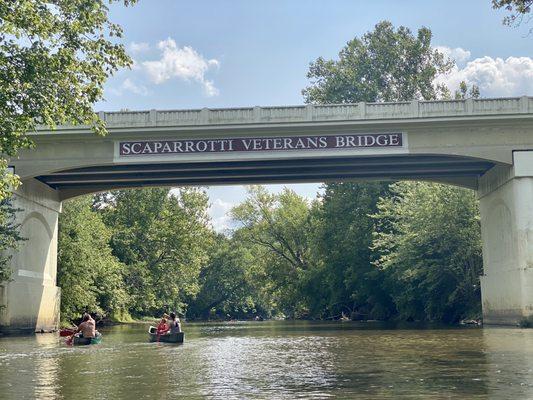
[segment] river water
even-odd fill
[[[324,398],[375,399],[533,399],[533,330],[493,328],[392,328],[376,323],[330,323],[267,321],[263,322],[195,323],[184,324],[186,342],[181,345],[147,343],[147,325],[123,325],[102,329],[104,339],[101,344],[83,347],[69,347],[55,334],[39,334],[35,336],[0,338],[0,399],[173,399],[177,398],[258,399],[320,399]]]

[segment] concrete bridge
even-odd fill
[[[0,313],[0,326],[5,330],[50,330],[58,326],[59,290],[56,286],[56,269],[58,218],[62,201],[75,196],[111,189],[147,186],[171,186],[233,184],[415,179],[453,184],[476,190],[480,199],[483,248],[484,274],[481,278],[484,319],[486,323],[514,324],[522,318],[533,314],[533,97],[470,100],[381,103],[284,107],[123,112],[100,113],[106,122],[110,133],[105,137],[98,137],[82,126],[61,126],[54,132],[44,129],[30,135],[37,145],[35,150],[22,152],[19,158],[10,162],[24,183],[15,195],[16,206],[25,210],[19,214],[23,235],[29,239],[12,257],[13,280],[0,288],[0,304],[7,306]]]

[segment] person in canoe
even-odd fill
[[[168,315],[166,314],[164,314],[156,328],[157,330],[157,335],[164,335],[168,333],[170,329],[169,324],[167,320]]]
[[[170,329],[169,333],[176,333],[181,332],[181,324],[179,319],[176,314],[177,313],[171,312],[168,320],[170,323],[169,325]]]
[[[85,338],[95,338],[98,333],[96,330],[96,325],[95,320],[91,317],[89,313],[85,313],[83,316],[82,321],[78,327],[75,335]]]

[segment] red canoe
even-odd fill
[[[69,336],[73,335],[76,331],[75,329],[65,328],[66,329],[61,329],[59,332],[60,336],[63,337]]]

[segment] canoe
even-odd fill
[[[157,335],[156,332],[157,332],[157,328],[151,325],[148,331],[149,335],[149,341],[151,342],[155,342],[178,343],[183,343],[184,341],[184,332],[179,332],[161,335]]]
[[[99,333],[96,334],[98,335],[94,338],[86,338],[74,336],[72,344],[75,345],[84,345],[99,344],[102,340],[102,335]]]
[[[60,337],[64,337],[73,335],[76,331],[76,329],[66,328],[59,330]]]

